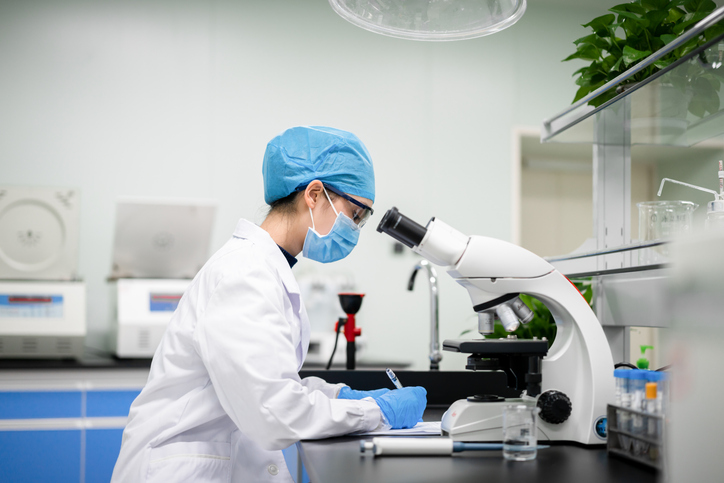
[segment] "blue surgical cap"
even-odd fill
[[[263,170],[265,201],[269,204],[304,188],[313,180],[319,180],[332,186],[342,192],[374,200],[375,196],[375,185],[373,165],[369,153],[361,141],[352,133],[328,127],[314,126],[292,127],[278,135],[268,143],[264,157]]]

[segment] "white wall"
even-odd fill
[[[603,7],[591,10],[534,0],[518,25],[492,36],[456,43],[420,43],[383,37],[354,27],[334,14],[326,0],[142,1],[117,0],[5,1],[0,3],[0,184],[80,187],[82,192],[80,272],[88,283],[90,346],[104,347],[111,316],[106,278],[110,271],[115,199],[124,195],[215,198],[221,201],[212,246],[218,249],[230,235],[239,216],[260,222],[265,214],[262,191],[261,162],[266,142],[283,128],[300,124],[329,125],[353,131],[367,144],[376,164],[378,214],[364,231],[358,248],[348,259],[328,267],[303,260],[295,271],[354,272],[360,290],[368,294],[359,317],[373,356],[412,360],[417,368],[427,367],[427,290],[421,283],[412,294],[404,290],[415,256],[392,256],[392,240],[373,231],[383,212],[392,205],[423,224],[434,214],[464,232],[509,239],[511,230],[510,181],[511,128],[515,125],[536,125],[568,104],[576,91],[570,74],[582,64],[559,62],[573,50],[572,41],[587,32],[579,25],[602,13]],[[441,282],[441,337],[453,338],[474,321],[466,293],[443,275]],[[462,370],[465,357],[446,354],[442,368]]]

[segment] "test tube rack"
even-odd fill
[[[608,404],[607,409],[608,432],[607,445],[607,450],[609,454],[636,462],[660,471],[665,471],[666,465],[666,454],[664,445],[665,437],[665,416],[658,414],[653,414],[629,408],[620,407]]]

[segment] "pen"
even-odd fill
[[[394,385],[397,389],[402,389],[403,387],[402,385],[393,371],[389,368],[388,369],[387,367],[386,372],[388,376]]]

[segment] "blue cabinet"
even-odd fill
[[[62,418],[82,418],[82,393],[78,391],[18,391],[16,392],[0,392],[0,419],[6,420],[19,419]]]
[[[85,444],[86,448],[85,463],[85,483],[108,483],[111,478],[114,466],[120,450],[123,429],[90,429],[85,431]]]
[[[74,391],[0,391],[0,482],[109,483],[120,448],[123,429],[130,406],[140,390],[78,390]],[[96,429],[97,422],[89,427],[88,422],[94,422],[94,418],[104,418],[102,427]]]
[[[56,482],[81,482],[81,430],[41,430],[13,431],[0,431],[0,480],[10,482],[37,483]]]
[[[29,391],[0,391],[0,483],[8,482],[99,483],[109,483],[120,450],[123,430],[131,404],[141,390]],[[309,479],[299,459],[296,446],[292,445],[283,452],[291,474],[297,483],[309,483]],[[95,427],[100,420],[104,423],[102,427]]]

